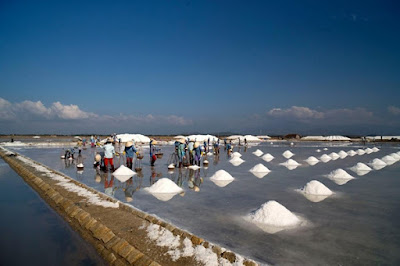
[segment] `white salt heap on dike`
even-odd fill
[[[272,155],[268,153],[266,154],[261,157],[264,161],[269,162],[274,159],[274,155],[273,157]]]
[[[291,151],[287,150],[283,153],[282,154],[283,156],[288,159],[292,157],[294,155]]]
[[[214,175],[210,177],[210,180],[214,182],[217,186],[224,187],[233,181],[234,179],[229,173],[224,170],[220,169],[222,170],[218,170]]]
[[[400,159],[400,155],[396,153],[391,153],[390,156],[394,158],[395,159],[397,160],[395,161],[399,161]]]
[[[249,170],[250,172],[254,172],[261,173],[270,172],[270,170],[262,164],[260,163],[259,163]]]
[[[123,182],[127,181],[130,178],[137,173],[128,168],[123,165],[121,165],[118,169],[113,172],[112,175],[120,181]]]
[[[264,153],[260,150],[258,149],[254,152],[252,153],[257,156],[260,156]]]
[[[244,160],[239,157],[234,157],[230,160],[229,161],[230,163],[235,166],[238,166],[244,162]]]
[[[270,233],[274,233],[289,227],[293,227],[300,224],[301,220],[284,206],[273,200],[271,200],[261,205],[261,207],[254,212],[247,215],[246,219],[259,227],[265,231]]]

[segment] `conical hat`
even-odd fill
[[[125,143],[125,147],[129,147],[133,145],[133,142],[131,141],[129,141]]]
[[[200,145],[200,143],[199,142],[195,142],[194,147],[194,148],[198,148]]]

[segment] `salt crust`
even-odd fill
[[[274,155],[273,157],[270,153],[267,153],[265,154],[261,157],[264,161],[269,162],[274,159]]]
[[[323,184],[320,182],[316,180],[311,180],[313,181],[308,182],[304,188],[303,186],[302,192],[308,194],[320,196],[328,196],[333,194],[333,192]]]
[[[260,156],[264,153],[260,150],[258,149],[254,152],[252,153],[257,156]]]
[[[118,208],[120,203],[116,202],[116,203],[101,199],[98,194],[93,193],[85,188],[79,186],[74,183],[70,182],[70,180],[58,174],[54,173],[48,169],[34,162],[34,161],[21,156],[16,157],[21,161],[33,167],[38,171],[43,173],[43,175],[47,176],[54,180],[59,181],[58,185],[62,187],[71,192],[73,192],[87,199],[87,202],[94,205],[101,206],[107,208]]]
[[[258,209],[254,213],[250,213],[248,216],[249,220],[254,223],[258,223],[266,225],[274,226],[279,227],[285,227],[297,225],[300,221],[298,217],[291,212],[285,207],[277,202],[272,200],[265,203]]]
[[[266,173],[270,172],[270,170],[262,164],[260,163],[259,163],[249,170],[250,172],[259,173]]]
[[[138,229],[146,229],[147,236],[152,240],[155,241],[157,246],[164,247],[169,250],[165,253],[170,255],[172,260],[176,261],[180,258],[185,257],[189,257],[193,256],[196,261],[202,264],[215,266],[222,265],[243,265],[244,260],[242,256],[236,255],[237,261],[232,264],[227,260],[223,258],[219,258],[212,250],[212,248],[206,248],[201,245],[197,245],[193,246],[191,240],[186,237],[182,240],[182,237],[173,235],[170,231],[158,225],[154,224],[150,224],[147,228],[143,225]]]
[[[291,151],[287,150],[281,154],[283,155],[283,156],[288,159],[292,157],[294,155]]]

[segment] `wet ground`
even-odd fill
[[[56,213],[25,183],[23,179],[12,170],[7,163],[0,159],[0,210],[1,214],[0,219],[0,265],[106,265],[104,261],[100,258],[94,248],[88,244]]]
[[[372,160],[400,150],[398,144],[381,144],[379,152],[334,160],[310,166],[304,160],[311,156],[319,157],[324,153],[338,152],[344,150],[372,147],[348,143],[296,143],[292,147],[286,142],[263,143],[255,147],[235,149],[241,153],[244,163],[239,166],[233,166],[222,147],[220,157],[208,156],[210,164],[207,170],[203,167],[199,170],[179,169],[169,172],[167,168],[169,156],[173,150],[172,146],[162,146],[163,158],[157,160],[155,168],[149,166],[147,151],[142,163],[142,173],[135,176],[127,182],[122,183],[112,177],[110,173],[98,173],[92,168],[93,158],[97,148],[83,150],[82,155],[71,162],[60,159],[63,148],[18,148],[14,150],[45,164],[107,194],[111,195],[140,209],[156,215],[182,228],[258,261],[275,264],[361,264],[365,265],[378,264],[398,264],[400,260],[399,250],[400,246],[400,162],[384,168],[378,171],[374,170],[365,175],[360,176],[348,169],[359,162],[367,163]],[[269,200],[275,200],[306,220],[308,225],[302,227],[270,234],[247,222],[243,217]],[[155,182],[162,177],[168,177],[186,190],[184,195],[177,195],[168,201],[161,201],[142,190]],[[302,187],[309,181],[314,179],[319,180],[336,194],[318,203],[310,201],[295,190]],[[339,185],[324,176],[337,168],[341,168],[357,178],[343,185]],[[236,179],[225,187],[218,187],[209,179],[218,169],[224,169]],[[292,158],[302,165],[291,171],[279,163],[288,160],[281,155],[286,150],[290,150],[295,154]],[[260,179],[248,171],[257,163],[262,163],[272,171]],[[276,158],[267,163],[252,153],[257,149],[270,153]],[[76,163],[84,162],[85,168],[81,174],[76,169]],[[117,157],[114,162],[118,166],[125,159]],[[196,192],[192,189],[194,184],[200,187],[200,191]]]

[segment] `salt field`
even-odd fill
[[[397,156],[400,149],[399,144],[362,145],[358,143],[295,142],[293,146],[286,142],[262,143],[256,146],[242,147],[235,146],[233,156],[228,156],[221,146],[220,156],[207,155],[208,166],[196,170],[187,168],[168,169],[168,159],[174,148],[170,145],[161,146],[164,156],[156,161],[155,167],[151,167],[148,158],[148,147],[144,147],[145,156],[142,163],[142,170],[126,181],[126,169],[110,173],[97,172],[93,167],[94,155],[100,148],[88,148],[72,161],[59,158],[64,152],[62,147],[29,146],[7,147],[61,172],[95,189],[172,223],[179,227],[261,263],[282,264],[361,264],[365,265],[388,264],[398,264],[400,260],[399,248],[400,222],[400,164]],[[115,157],[116,170],[124,161],[124,157]],[[83,170],[76,167],[81,162],[84,166]]]

